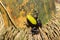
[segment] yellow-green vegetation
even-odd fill
[[[38,19],[40,19],[43,25],[47,23],[52,17],[53,15],[54,17],[55,9],[54,0],[37,0],[39,1],[35,0],[1,0],[3,4],[4,4],[8,11],[11,17],[18,27],[22,26],[26,26],[23,24],[26,22],[26,18],[27,14],[32,13],[31,15],[34,16],[34,13],[35,15],[37,11],[38,13]],[[31,18],[31,20],[32,20],[32,19]]]

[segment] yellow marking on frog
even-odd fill
[[[35,18],[30,15],[27,15],[27,18],[32,24],[36,25],[37,23],[35,19]]]

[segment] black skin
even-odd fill
[[[35,18],[37,22],[37,24],[36,25],[32,24],[27,18],[27,27],[31,27],[32,29],[31,28],[32,35],[38,34],[39,32],[39,26],[41,29],[42,25],[41,21]]]
[[[42,25],[41,20],[38,19],[38,15],[35,15],[34,18],[36,19],[37,23],[36,25],[32,24],[27,18],[27,27],[31,27],[32,29],[31,28],[32,35],[38,34],[39,32],[39,26],[41,29]]]

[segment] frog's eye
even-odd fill
[[[41,20],[37,19],[37,25],[40,27],[42,27],[42,23]]]
[[[35,18],[30,15],[27,15],[27,19],[33,24],[36,25],[37,23]]]

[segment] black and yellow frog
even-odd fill
[[[40,21],[37,16],[33,17],[32,15],[27,15],[27,25],[26,23],[27,27],[31,27],[32,28],[31,31],[33,35],[36,34],[40,33],[39,32],[39,27],[42,27],[41,19]]]

